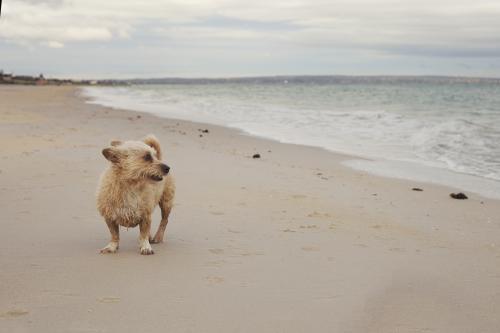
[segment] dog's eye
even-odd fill
[[[144,160],[150,162],[153,160],[153,159],[150,153],[148,153],[144,156]]]

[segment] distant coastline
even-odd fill
[[[69,79],[47,78],[42,74],[37,76],[23,75],[16,75],[12,73],[6,73],[0,70],[0,84],[13,85],[34,85],[38,86],[51,85],[55,85],[59,86],[64,85],[93,85],[91,86],[102,85],[106,86],[115,85],[122,85],[126,83],[122,82],[118,82],[117,80],[85,80]]]
[[[392,76],[388,75],[366,76],[330,75],[282,75],[278,76],[235,77],[219,78],[157,78],[118,80],[115,81],[130,84],[229,84],[236,84],[240,83],[247,84],[251,83],[256,84],[275,84],[279,83],[290,84],[364,84],[374,83],[376,84],[383,83],[472,83],[477,83],[500,84],[500,78],[464,77],[440,76]]]
[[[109,79],[96,80],[92,79],[83,80],[73,79],[45,78],[42,73],[38,76],[20,75],[15,75],[11,73],[6,73],[0,70],[0,84],[39,85],[93,85],[97,86],[101,85],[106,86],[115,85],[119,86],[126,85],[167,84],[320,84],[377,84],[384,83],[388,84],[409,83],[461,84],[476,84],[480,83],[495,84],[500,84],[500,78],[473,77],[457,76],[440,76],[436,75],[420,76],[416,76],[404,75],[400,76],[390,75],[376,75],[372,76],[368,75],[361,76],[339,75],[293,75],[226,77],[214,78],[205,78],[201,77],[195,78],[175,77],[153,78]]]

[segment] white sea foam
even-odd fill
[[[85,89],[85,94],[92,98],[92,102],[113,107],[149,112],[159,116],[216,124],[240,129],[250,134],[290,143],[318,146],[333,151],[370,158],[372,162],[366,161],[346,162],[352,167],[384,175],[438,183],[476,192],[491,197],[500,198],[500,92],[499,86],[478,85],[413,85],[401,86],[377,84],[369,85],[292,85],[212,84],[192,85],[161,85],[118,87],[95,87]]]

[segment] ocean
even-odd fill
[[[344,163],[350,167],[385,176],[403,178],[452,186],[494,198],[500,198],[500,83],[486,81],[460,82],[441,80],[369,80],[331,82],[318,81],[313,79],[297,81],[282,79],[266,82],[238,81],[210,82],[212,81],[162,84],[148,84],[112,87],[88,87],[83,90],[90,102],[112,107],[148,112],[159,116],[220,125],[239,129],[249,134],[283,142],[321,147],[331,151],[349,154],[354,158]]]

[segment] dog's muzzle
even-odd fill
[[[163,176],[168,174],[170,170],[170,167],[165,164],[160,164],[160,169],[163,174],[164,175],[156,175],[156,174],[151,176],[150,178],[155,181],[161,181],[163,180]]]

